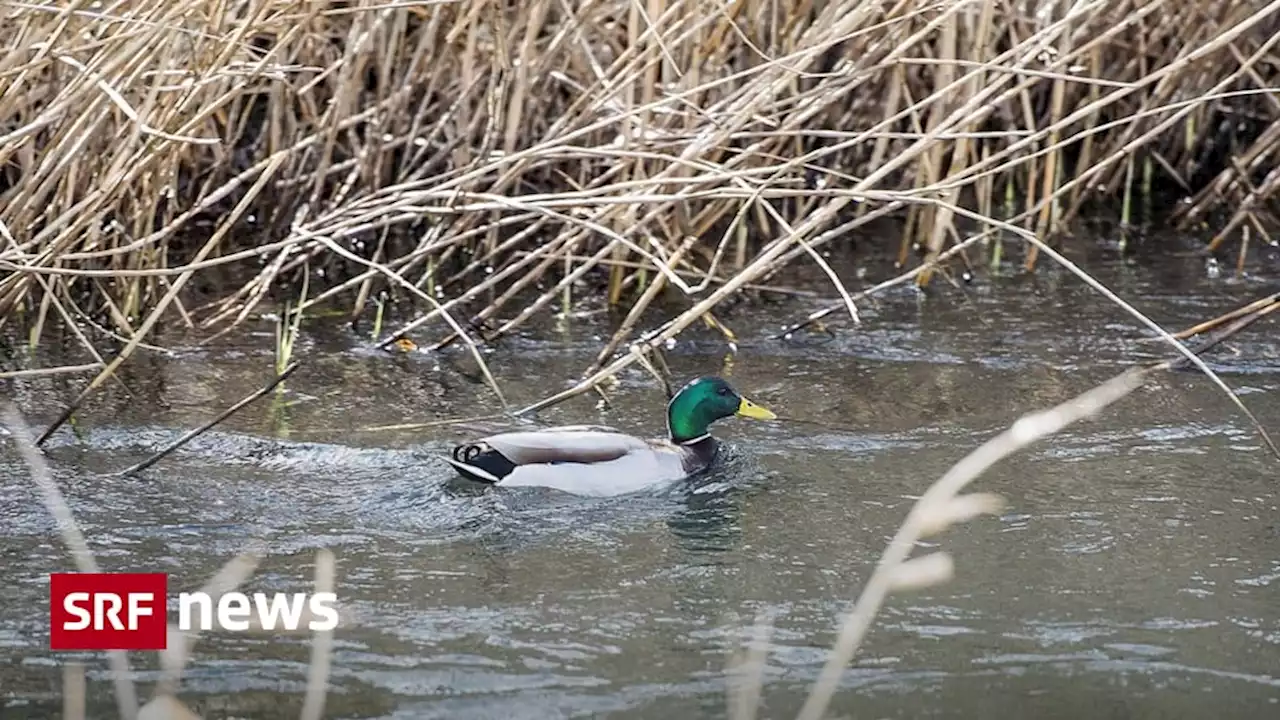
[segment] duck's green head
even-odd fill
[[[709,426],[715,421],[735,415],[754,419],[771,420],[776,418],[775,414],[741,396],[722,378],[710,376],[695,379],[680,389],[668,404],[668,423],[671,439],[677,443],[695,441],[701,439],[708,434]]]

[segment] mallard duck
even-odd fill
[[[619,432],[615,428],[596,426],[566,426],[534,431],[497,434],[460,445],[452,449],[452,457],[443,457],[465,478],[504,487],[523,486],[549,487],[584,495],[616,495],[686,478],[710,467],[718,454],[718,443],[708,430],[713,422],[733,415],[762,420],[775,420],[776,414],[738,394],[725,380],[710,375],[690,381],[677,392],[667,405],[668,439],[646,440]]]

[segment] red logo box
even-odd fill
[[[50,650],[162,650],[167,645],[167,573],[56,573],[50,575]]]

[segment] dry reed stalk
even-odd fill
[[[76,662],[68,662],[63,669],[63,706],[62,717],[66,720],[85,720],[86,714],[86,682],[83,664]]]
[[[1201,359],[1160,326],[1094,278],[1032,234],[1008,222],[996,221],[959,207],[947,205],[950,211],[989,224],[1019,237],[1079,278],[1109,301],[1115,304],[1155,333],[1184,357],[1182,361],[1193,365],[1209,378],[1248,419],[1269,451],[1280,459],[1280,449],[1262,424],[1225,382]],[[810,315],[808,319],[783,332],[784,336],[818,320],[835,310],[834,306]],[[1056,196],[1066,193],[1071,188],[1065,184],[1041,203],[1052,202]],[[1033,208],[1023,213],[1022,217],[1029,217],[1037,208]],[[572,395],[561,394],[555,397],[556,401]],[[923,265],[909,276],[922,271],[928,265]],[[975,241],[978,237],[970,237],[967,242]],[[901,277],[890,282],[901,281]]]
[[[0,3],[0,37],[12,51],[0,60],[0,269],[0,323],[29,309],[41,336],[49,321],[89,318],[128,345],[90,384],[94,390],[169,316],[186,326],[225,332],[250,318],[258,304],[309,268],[325,277],[306,307],[342,301],[358,320],[374,296],[406,296],[427,306],[379,344],[444,319],[442,346],[459,336],[446,312],[492,321],[522,294],[501,283],[553,286],[484,339],[512,332],[578,280],[599,278],[610,301],[632,305],[656,277],[700,305],[711,284],[719,300],[803,258],[824,264],[816,250],[872,214],[910,213],[900,246],[904,264],[915,246],[927,264],[961,240],[951,205],[991,215],[1011,188],[1021,223],[1048,242],[1090,202],[1119,188],[1131,163],[1141,160],[1144,189],[1153,177],[1192,194],[1184,220],[1232,210],[1208,247],[1217,251],[1243,225],[1265,238],[1275,219],[1280,98],[1263,68],[1274,63],[1280,1],[1235,3],[1096,0],[1027,7],[1023,3],[905,0],[888,3],[732,3],[709,13],[693,0],[497,3],[492,0],[360,5],[283,0],[232,6],[143,0],[96,9],[39,1]],[[183,305],[191,273],[251,267],[250,280],[202,309]],[[203,225],[230,212],[236,223],[215,223],[218,240],[208,243]],[[670,257],[689,236],[699,238],[677,266]],[[854,296],[829,272],[850,310]],[[1031,243],[1023,260],[1032,264],[1041,248]]]
[[[333,642],[333,630],[317,631],[312,643],[307,684],[303,707],[300,716],[301,720],[319,720],[322,716],[326,697]],[[333,593],[335,578],[335,558],[330,550],[320,550],[317,554],[315,565],[315,593]]]
[[[46,507],[56,524],[60,535],[79,572],[97,573],[101,571],[65,499],[53,478],[48,466],[32,438],[29,428],[19,412],[11,403],[6,403],[4,421],[26,465]],[[118,709],[123,720],[132,720],[139,716],[137,692],[130,676],[128,654],[122,651],[109,651],[107,655],[114,685]]]
[[[732,654],[729,663],[730,676],[738,675],[736,688],[732,682],[727,686],[729,717],[733,720],[755,720],[759,709],[763,688],[763,676],[766,664],[772,627],[770,620],[766,615],[760,614],[751,628],[751,637],[745,652]]]
[[[1218,330],[1200,343],[1194,352],[1197,356],[1213,348],[1259,320],[1266,318],[1280,309],[1280,302],[1273,302],[1269,305],[1263,306],[1252,312],[1236,319],[1228,325]],[[1161,368],[1180,370],[1192,365],[1185,357],[1157,364]]]
[[[1222,324],[1276,304],[1280,304],[1280,293],[1273,293],[1215,318],[1197,324],[1180,331],[1171,334],[1175,339],[1184,340],[1214,329]]]
[[[665,277],[659,274],[649,285],[641,296],[633,305],[611,338],[597,355],[596,360],[585,370],[588,376],[597,370],[609,359],[620,344],[630,335],[639,319],[653,300],[665,288]],[[679,246],[673,254],[670,261],[673,266],[681,260],[684,254],[697,238],[689,236],[684,243]]]
[[[211,420],[197,428],[190,431],[144,460],[116,473],[117,476],[127,476],[149,467],[223,421],[239,410],[267,394],[282,383],[300,367],[300,363],[295,361],[287,366],[263,387],[252,393],[220,413]]]
[[[892,592],[930,586],[952,579],[955,565],[949,553],[941,551],[913,559],[909,557],[920,539],[940,533],[955,524],[998,511],[1004,501],[998,496],[978,492],[960,496],[960,492],[1001,459],[1082,419],[1090,417],[1139,388],[1155,372],[1179,369],[1240,330],[1280,309],[1275,294],[1177,334],[1183,336],[1204,332],[1235,318],[1234,322],[1192,351],[1177,346],[1185,356],[1128,370],[1089,391],[1048,410],[1024,415],[1007,430],[983,444],[951,468],[918,499],[882,555],[852,610],[848,613],[826,663],[798,715],[798,720],[818,720],[823,716],[845,670],[857,652],[883,604]],[[763,668],[766,661],[768,624],[761,619],[756,622],[757,639],[747,660],[733,660],[730,665],[747,667],[749,679],[729,699],[730,716],[738,720],[754,719],[762,691]]]
[[[161,673],[153,698],[139,709],[136,689],[131,678],[127,652],[107,651],[120,717],[132,720],[200,720],[199,716],[176,697],[183,672],[200,631],[184,632],[169,624],[167,648],[159,653]],[[57,486],[22,416],[11,403],[5,407],[3,420],[74,562],[80,572],[101,572],[65,498]],[[307,685],[301,717],[307,720],[319,718],[323,711],[332,650],[332,630],[317,633],[312,644]],[[235,590],[250,577],[264,554],[264,549],[255,543],[248,551],[225,564],[201,589],[216,601],[221,595]],[[83,664],[67,663],[63,675],[63,716],[69,718],[84,718],[86,690]],[[315,592],[332,592],[335,584],[335,560],[331,551],[323,549],[317,552]]]
[[[1255,210],[1262,199],[1269,197],[1273,190],[1280,186],[1280,164],[1276,165],[1264,178],[1260,186],[1255,186],[1249,179],[1249,174],[1238,159],[1232,158],[1232,165],[1237,172],[1242,189],[1247,191],[1234,215],[1215,235],[1206,247],[1206,252],[1214,252],[1247,220],[1265,237],[1269,237],[1266,228],[1258,219]],[[1275,134],[1280,142],[1280,132]],[[1280,131],[1280,123],[1274,127]],[[1274,149],[1274,142],[1270,145]]]
[[[380,347],[387,347],[403,336],[448,311],[455,305],[459,305],[479,296],[483,293],[499,286],[501,282],[514,275],[538,259],[543,260],[530,272],[526,273],[523,279],[518,281],[517,292],[522,288],[536,281],[558,258],[557,253],[562,245],[570,245],[565,254],[572,253],[573,244],[564,242],[562,237],[538,249],[486,280],[471,287],[461,295],[446,302],[429,312],[411,321],[392,333],[380,343]],[[495,308],[492,301],[485,309]]]
[[[448,312],[443,310],[438,301],[420,290],[397,273],[377,263],[359,258],[326,238],[321,238],[321,242],[327,244],[333,252],[352,261],[366,265],[382,274],[399,285],[406,288],[438,309],[457,335],[464,339],[486,382],[504,408],[509,406],[496,380],[490,371],[488,365],[479,349],[471,338],[452,317]]]
[[[1025,415],[1004,431],[967,455],[930,486],[914,505],[886,548],[853,608],[845,617],[836,640],[815,684],[797,716],[798,720],[821,720],[845,670],[854,657],[884,602],[891,593],[935,585],[950,580],[954,573],[954,562],[949,552],[939,551],[913,558],[909,557],[919,540],[945,531],[953,525],[998,512],[1004,501],[999,496],[983,493],[960,494],[964,489],[999,461],[1029,445],[1101,410],[1139,388],[1147,378],[1147,371],[1130,370],[1054,408]]]
[[[901,284],[915,280],[925,271],[980,241],[986,240],[992,229],[969,237],[940,254],[930,263],[926,262],[915,268],[860,292],[854,294],[852,298],[856,300],[869,297]],[[822,320],[841,309],[842,305],[833,305],[810,314],[805,319],[785,328],[774,336],[775,339],[786,339],[796,332]]]
[[[37,446],[53,434],[92,392],[114,374],[115,370],[134,352],[140,342],[155,324],[169,303],[173,301],[182,287],[193,275],[193,271],[188,271],[179,277],[152,310],[132,338],[115,359],[102,370],[55,421],[36,439]],[[213,251],[230,228],[245,210],[248,204],[265,185],[267,180],[279,163],[268,168],[220,227],[195,256],[197,262]]]
[[[10,379],[38,377],[61,374],[75,374],[100,370],[103,366],[103,363],[90,363],[92,364],[73,365],[13,371],[0,372],[0,379]]]

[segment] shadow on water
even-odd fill
[[[193,589],[255,537],[271,549],[248,589],[297,591],[309,587],[315,549],[334,549],[346,624],[336,635],[329,715],[339,718],[723,717],[726,655],[758,612],[776,618],[764,694],[769,717],[794,713],[825,658],[833,630],[915,497],[961,456],[1028,410],[1059,403],[1137,360],[1167,357],[1125,316],[1070,280],[1047,273],[1034,281],[996,279],[955,302],[896,292],[864,307],[862,329],[771,340],[779,328],[819,306],[807,300],[726,310],[743,348],[726,368],[724,343],[710,329],[692,328],[667,355],[678,376],[724,371],[745,394],[800,422],[727,421],[715,427],[727,448],[724,465],[693,480],[623,497],[585,498],[535,489],[492,490],[460,479],[437,456],[480,426],[410,430],[388,425],[490,415],[497,404],[459,358],[382,355],[347,333],[313,330],[301,344],[307,363],[279,398],[250,408],[135,478],[112,477],[261,384],[272,363],[269,339],[251,337],[144,359],[122,376],[134,396],[109,388],[46,448],[56,477],[105,568],[171,572],[171,589]],[[1116,407],[995,467],[979,484],[1009,499],[1007,512],[931,540],[956,554],[957,578],[944,586],[893,598],[845,680],[834,711],[861,717],[971,717],[999,714],[1053,718],[1274,717],[1280,710],[1280,543],[1274,468],[1246,421],[1198,374],[1165,375]],[[47,573],[71,566],[14,452],[0,456],[0,551],[11,582],[0,589],[0,679],[4,717],[47,717],[59,711],[60,663],[76,657],[89,663],[92,709],[112,708],[103,657],[48,652]],[[278,717],[299,711],[308,660],[306,638],[220,634],[201,641],[182,696],[207,717]],[[1189,326],[1262,294],[1265,282],[1208,280],[1174,264],[1144,268],[1115,262],[1090,269],[1168,328]],[[510,339],[489,358],[513,406],[533,402],[579,376],[609,329],[600,318]],[[611,409],[583,397],[540,414],[546,424],[606,423],[647,437],[662,433],[664,400],[644,371],[628,370],[610,392]],[[1280,420],[1280,341],[1260,325],[1211,360],[1269,428]],[[65,377],[14,382],[15,398],[34,421],[46,422],[80,387]],[[154,659],[135,657],[143,684],[155,682]]]

